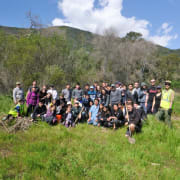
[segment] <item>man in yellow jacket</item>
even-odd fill
[[[165,81],[165,88],[162,92],[161,102],[160,104],[160,108],[157,114],[156,115],[157,119],[160,120],[165,121],[166,124],[170,127],[172,126],[171,121],[171,117],[173,106],[174,98],[174,94],[175,94],[173,90],[171,88],[171,81],[167,81],[169,80]]]

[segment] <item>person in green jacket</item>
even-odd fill
[[[21,117],[23,115],[24,111],[24,101],[23,100],[19,100],[18,103],[13,107],[15,108],[13,108],[9,111],[7,116],[2,119],[4,120],[8,120],[6,119]]]
[[[171,120],[171,114],[172,114],[174,98],[175,94],[173,90],[171,88],[171,81],[167,81],[169,80],[165,81],[165,88],[166,89],[162,90],[162,93],[160,105],[160,110],[159,108],[157,115],[156,113],[156,117],[158,120],[165,121],[166,124],[170,127],[172,127]]]

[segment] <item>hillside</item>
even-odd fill
[[[40,29],[40,32],[45,36],[50,36],[55,33],[61,35],[62,35],[71,42],[75,44],[75,48],[77,46],[89,47],[91,44],[92,39],[96,36],[98,35],[94,34],[90,33],[92,32],[85,31],[78,29],[70,27],[64,26],[60,26],[58,27],[49,27]],[[1,30],[8,34],[20,35],[24,35],[29,34],[32,30],[24,28],[8,27],[4,26],[0,26],[0,32]],[[167,55],[172,53],[180,55],[180,49],[172,50],[174,49],[169,49],[165,47],[159,46],[157,46],[160,55]]]
[[[175,108],[175,113],[173,116],[173,129],[170,129],[162,123],[155,120],[151,115],[146,123],[145,123],[141,134],[135,135],[136,143],[135,145],[129,144],[127,140],[124,136],[127,128],[122,128],[115,131],[108,129],[104,129],[83,124],[78,125],[76,128],[68,129],[61,125],[53,126],[53,127],[41,122],[34,124],[27,132],[19,132],[15,134],[7,134],[0,125],[0,179],[71,179],[75,180],[84,179],[105,179],[109,180],[120,179],[127,180],[132,179],[157,179],[162,180],[166,179],[171,180],[175,180],[180,178],[180,133],[179,128],[180,106],[180,96],[176,96]],[[7,113],[12,103],[11,97],[0,96],[0,103],[5,105],[0,107],[0,117]]]

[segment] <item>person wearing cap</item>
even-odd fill
[[[120,91],[116,89],[115,84],[112,84],[111,87],[110,98],[110,102],[109,102],[111,107],[113,107],[114,104],[117,104],[121,102],[121,92]]]
[[[80,122],[81,118],[81,114],[80,113],[82,108],[81,108],[79,104],[80,104],[79,101],[75,101],[74,104],[74,106],[72,108],[72,115],[74,122],[78,116],[78,119]]]
[[[170,127],[172,127],[171,121],[171,117],[173,106],[174,99],[175,93],[171,88],[171,81],[167,81],[169,80],[165,81],[165,89],[162,90],[162,95],[160,104],[160,108],[157,114],[156,113],[156,118],[159,120],[165,121],[166,124]]]
[[[158,112],[160,105],[162,93],[161,92],[161,86],[157,86],[157,92],[155,96],[154,96],[152,108],[152,113],[155,114]]]
[[[90,86],[90,90],[88,91],[88,95],[89,95],[91,100],[92,100],[93,102],[96,97],[96,91],[94,90],[94,86]]]
[[[147,114],[152,114],[152,108],[153,100],[157,92],[157,89],[155,85],[156,83],[155,79],[152,79],[151,81],[151,85],[148,90],[147,92],[145,105],[147,109]]]
[[[16,82],[16,88],[13,89],[13,98],[14,104],[17,104],[18,102],[18,100],[24,100],[24,92],[22,88],[21,87],[21,83],[20,82]]]
[[[147,110],[145,105],[147,92],[147,87],[146,83],[142,82],[141,85],[140,91],[139,92],[138,101],[140,104],[140,105],[143,109],[146,114],[147,112]]]

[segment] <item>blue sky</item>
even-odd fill
[[[30,27],[25,14],[31,9],[32,14],[39,16],[43,24],[56,26],[59,25],[66,25],[86,30],[97,33],[103,34],[105,29],[112,28],[116,31],[119,36],[123,36],[130,31],[137,31],[142,33],[144,38],[158,44],[174,49],[180,48],[180,23],[179,19],[180,15],[179,9],[180,5],[180,0],[0,0],[0,25],[18,27]]]

